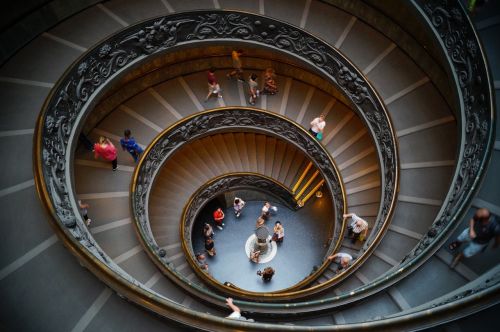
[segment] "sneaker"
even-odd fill
[[[115,171],[120,167],[116,166],[118,167],[111,169],[114,171]]]
[[[91,219],[87,219],[86,222],[86,226],[90,226],[91,222]]]
[[[217,228],[220,230],[223,230],[223,227],[218,225],[217,224]]]

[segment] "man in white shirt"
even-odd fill
[[[323,134],[324,129],[326,125],[325,119],[325,115],[321,114],[320,116],[316,118],[310,123],[311,128],[310,126],[309,132],[315,137],[319,139],[321,139]],[[319,135],[320,137],[317,136]]]
[[[344,214],[343,217],[346,218],[351,218],[352,220],[351,224],[348,227],[348,236],[352,239],[352,243],[355,243],[359,238],[362,242],[363,241],[367,238],[366,237],[368,230],[368,222],[358,216],[354,213],[350,213],[348,214]]]
[[[231,298],[227,298],[226,301],[227,306],[233,311],[230,315],[226,317],[226,318],[238,320],[245,320],[250,322],[254,322],[254,320],[252,319],[248,319],[242,316],[240,308],[233,304],[233,299]]]
[[[261,214],[261,218],[264,218],[262,219],[267,220],[269,216],[270,212],[271,204],[269,202],[265,202],[263,208],[262,206]]]
[[[352,256],[346,253],[340,253],[342,252],[334,254],[328,257],[329,260],[333,260],[334,262],[338,264],[338,268],[337,273],[344,269],[348,267],[353,258]]]
[[[239,218],[240,215],[242,210],[245,205],[245,203],[241,198],[235,197],[234,200],[233,205],[236,217],[237,218]]]

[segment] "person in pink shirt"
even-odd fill
[[[112,167],[113,171],[116,171],[118,167],[117,164],[117,150],[110,140],[107,138],[102,136],[99,138],[99,142],[94,145],[94,155],[96,159],[100,156],[104,159],[112,162]]]

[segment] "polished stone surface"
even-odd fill
[[[276,255],[269,263],[259,264],[251,262],[245,252],[245,244],[250,235],[254,233],[256,220],[265,201],[247,201],[240,218],[235,217],[232,206],[225,209],[225,226],[223,230],[219,230],[213,223],[211,215],[216,206],[215,201],[208,205],[201,214],[193,231],[195,252],[204,252],[202,233],[203,223],[209,221],[213,227],[215,234],[214,238],[217,254],[214,258],[207,256],[209,271],[216,279],[222,282],[230,282],[237,286],[246,290],[266,292],[273,291],[290,287],[309,275],[315,266],[320,265],[327,249],[324,246],[328,238],[328,226],[333,219],[332,207],[327,197],[319,199],[313,198],[300,211],[294,211],[277,202],[271,202],[271,204],[278,207],[278,212],[270,217],[266,224],[271,233],[275,222],[280,219],[285,229],[285,240],[278,246]],[[273,267],[276,272],[271,282],[265,283],[256,274],[257,270],[262,270],[268,266]],[[273,241],[272,246],[276,246]]]

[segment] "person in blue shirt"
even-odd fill
[[[143,150],[137,143],[133,137],[131,137],[131,131],[127,128],[124,132],[124,138],[120,139],[120,143],[123,149],[128,151],[134,159],[136,163],[138,159]]]

